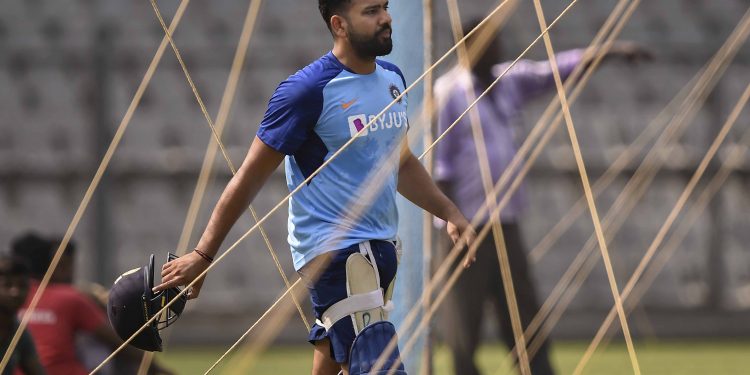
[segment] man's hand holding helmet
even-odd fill
[[[164,264],[161,273],[162,283],[154,287],[154,292],[170,289],[169,288],[188,285],[210,266],[210,260],[205,258],[195,251],[194,251]],[[193,299],[198,297],[200,290],[206,277],[203,277],[197,281],[187,293],[188,299]]]
[[[118,336],[123,340],[129,340],[130,345],[145,351],[161,351],[163,346],[159,331],[167,327],[177,320],[184,310],[186,303],[186,298],[177,287],[166,287],[154,293],[155,256],[151,254],[146,265],[126,272],[117,278],[110,289],[109,297],[107,303],[107,313],[111,324]],[[168,254],[168,260],[177,259],[173,254]]]

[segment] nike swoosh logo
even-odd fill
[[[346,103],[343,103],[342,101],[341,105],[342,109],[346,110],[347,109],[351,107],[352,105],[356,103],[358,99],[354,99]]]

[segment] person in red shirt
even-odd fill
[[[78,333],[88,333],[113,350],[123,343],[109,325],[105,314],[90,298],[72,286],[74,271],[74,246],[71,242],[68,246],[31,316],[28,327],[36,344],[41,362],[49,375],[84,375],[89,373],[76,354],[75,340]],[[22,317],[36,292],[40,282],[48,268],[60,241],[56,239],[45,239],[33,233],[29,233],[13,241],[12,248],[13,254],[26,260],[29,265],[32,279],[28,297],[20,312],[18,317]],[[122,357],[138,366],[142,358],[142,352],[127,346],[122,352]],[[153,362],[148,374],[172,374]]]
[[[18,327],[17,312],[25,300],[29,289],[29,280],[28,269],[24,263],[15,257],[0,256],[0,353],[5,353]],[[21,369],[28,375],[44,375],[45,372],[40,362],[32,339],[26,329],[22,335],[2,373],[4,375],[11,375],[16,368]]]

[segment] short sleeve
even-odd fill
[[[437,116],[437,123],[438,135],[442,135],[458,117],[461,112],[460,108],[466,107],[466,103],[460,101],[460,97],[465,95],[465,91],[459,83],[461,78],[458,71],[451,71],[437,80],[435,84],[435,97],[439,110]],[[460,128],[454,128],[451,132],[447,133],[443,139],[435,146],[435,155],[434,178],[438,181],[444,182],[453,179],[455,173],[454,158],[456,154]]]
[[[70,318],[76,328],[88,332],[92,332],[101,326],[101,325],[106,323],[106,318],[103,310],[96,305],[90,298],[80,293],[76,293],[72,304],[73,310]]]
[[[454,178],[455,172],[454,158],[456,154],[456,144],[459,133],[454,131],[446,134],[442,141],[436,145],[435,156],[434,178],[438,181],[448,181]],[[449,100],[440,110],[437,117],[439,135],[445,133],[453,122],[457,119],[458,115],[455,113],[453,100]]]
[[[322,110],[323,100],[322,90],[317,88],[312,84],[306,81],[301,75],[297,74],[290,77],[280,84],[271,98],[266,112],[256,136],[267,145],[277,151],[287,155],[293,155],[308,138],[316,124]]]

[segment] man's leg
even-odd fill
[[[524,331],[539,310],[536,292],[526,255],[518,224],[502,224],[504,234],[519,313]],[[494,284],[495,305],[503,340],[509,348],[515,347],[515,339],[512,329],[508,307],[501,279],[499,277],[499,268],[497,268],[498,279]],[[554,375],[549,358],[548,345],[546,340],[536,355],[531,359],[530,368],[533,375]],[[526,337],[527,347],[531,340],[530,336]],[[496,268],[499,264],[499,263],[495,262]]]
[[[348,297],[350,287],[352,293],[364,295],[365,291],[377,292],[388,288],[395,276],[397,267],[397,254],[393,243],[382,241],[372,241],[351,246],[351,247],[329,254],[329,261],[319,278],[315,281],[310,281],[308,265],[298,272],[307,282],[316,318],[325,321],[324,315],[332,306]],[[355,355],[359,362],[353,362],[352,365],[358,369],[353,372],[362,371],[362,361],[361,350],[352,354],[352,346],[356,337],[377,338],[377,334],[389,330],[369,330],[370,334],[357,336],[350,315],[338,320],[338,315],[334,313],[336,322],[326,329],[322,323],[314,325],[308,337],[309,342],[314,343],[313,375],[337,374],[341,371],[348,375],[350,355]],[[374,276],[374,269],[363,256],[363,252],[368,254],[372,260],[376,260],[379,277]],[[365,280],[375,283],[368,289],[358,290],[366,285]],[[357,327],[362,328],[368,324],[358,320]],[[365,341],[365,347],[371,347]],[[367,358],[370,351],[365,351]],[[381,285],[376,285],[378,279]],[[372,323],[373,328],[378,323]],[[317,264],[313,259],[312,265]],[[373,275],[367,276],[368,271]],[[364,261],[366,266],[362,267]]]
[[[480,375],[479,371],[474,361],[474,356],[479,343],[481,323],[483,315],[486,291],[487,259],[482,248],[487,246],[483,243],[478,250],[477,261],[468,269],[463,272],[450,292],[444,305],[442,323],[445,340],[452,352],[453,357],[454,373],[458,375]],[[450,239],[444,238],[446,246],[450,249]],[[462,267],[460,261],[454,263],[453,267]]]
[[[335,362],[329,353],[331,353],[330,344],[328,339],[326,339],[316,342],[314,347],[313,364],[312,375],[337,375],[342,370],[343,366]]]

